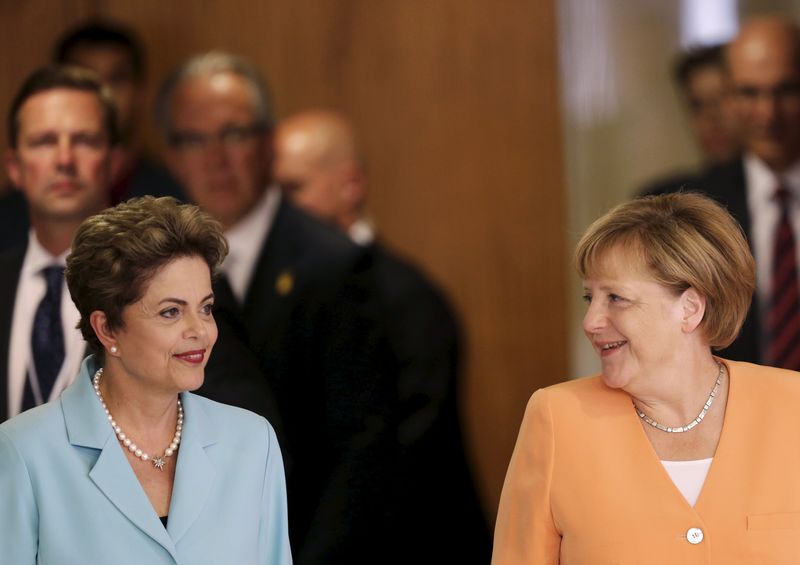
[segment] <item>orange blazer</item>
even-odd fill
[[[673,484],[647,438],[628,394],[606,387],[599,376],[567,382],[539,390],[530,399],[506,477],[498,513],[492,563],[496,565],[527,564],[650,564],[800,564],[800,374],[794,372],[725,360],[730,377],[728,402],[720,441],[697,504],[692,508]]]

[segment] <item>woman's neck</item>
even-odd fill
[[[682,426],[695,419],[703,408],[720,374],[720,366],[708,349],[703,354],[691,355],[681,354],[680,360],[672,363],[666,363],[647,378],[637,381],[627,392],[631,395],[637,408],[658,422],[666,426]]]
[[[130,436],[134,436],[140,446],[147,445],[143,442],[155,442],[160,450],[164,437],[170,437],[174,433],[177,420],[177,394],[173,392],[154,391],[143,388],[132,378],[125,373],[118,364],[111,361],[107,362],[99,384],[101,393],[108,409],[120,427]]]

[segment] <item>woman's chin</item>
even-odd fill
[[[204,382],[204,368],[200,368],[188,374],[184,374],[178,383],[179,388],[183,392],[192,392],[200,388]]]
[[[611,388],[616,389],[620,389],[624,387],[630,380],[623,375],[616,371],[611,371],[604,368],[601,374],[601,377],[605,385]]]
[[[185,390],[188,392],[192,392],[197,390],[198,389],[203,385],[204,381],[204,374],[201,374],[201,376],[190,384],[190,386]]]

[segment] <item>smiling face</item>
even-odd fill
[[[583,323],[585,334],[602,360],[602,379],[609,387],[626,389],[651,376],[680,356],[685,344],[686,335],[684,331],[686,311],[684,297],[654,281],[637,255],[615,246],[606,252],[598,262],[599,269],[584,281],[584,292],[588,307]]]
[[[21,107],[19,113],[20,130],[16,149],[10,150],[7,159],[8,172],[12,182],[22,190],[28,203],[33,224],[49,221],[81,221],[90,215],[99,211],[107,205],[111,147],[104,125],[104,115],[100,100],[94,93],[64,88],[59,88],[34,94]]]
[[[202,258],[192,256],[175,259],[160,269],[150,281],[142,298],[124,308],[122,313],[123,327],[112,334],[118,351],[113,362],[116,370],[124,373],[142,388],[167,394],[196,389],[203,384],[205,366],[217,337],[217,328],[212,314],[213,300],[209,268]]]

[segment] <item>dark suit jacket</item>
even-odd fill
[[[23,248],[27,245],[28,234],[30,227],[27,204],[22,192],[8,185],[5,189],[5,193],[0,198],[0,251]],[[4,271],[0,276],[6,276]]]
[[[637,192],[638,195],[661,194],[666,193],[675,192],[683,188],[688,184],[694,182],[698,176],[703,173],[697,171],[681,171],[672,174],[657,178],[649,182]]]
[[[195,392],[223,403],[238,406],[264,416],[272,425],[277,434],[282,432],[283,426],[275,395],[262,373],[259,360],[250,348],[238,326],[239,321],[222,310],[214,315],[218,330],[218,338],[205,369],[205,377],[202,387]]]
[[[8,376],[9,348],[12,322],[19,277],[25,254],[25,247],[23,243],[23,246],[3,251],[0,255],[0,295],[2,299],[0,303],[0,423],[8,419]]]
[[[372,274],[380,310],[380,329],[387,341],[389,354],[387,358],[398,390],[398,399],[393,426],[396,431],[399,450],[397,467],[394,472],[393,498],[388,500],[392,513],[391,528],[394,563],[489,563],[491,546],[487,523],[482,511],[465,454],[459,415],[461,334],[455,315],[440,291],[431,284],[418,269],[379,243],[367,247],[372,257]]]
[[[218,308],[237,314],[275,394],[283,425],[279,438],[286,465],[291,540],[296,564],[381,562],[383,552],[382,541],[385,535],[385,508],[395,451],[392,432],[386,421],[395,390],[381,372],[377,359],[382,348],[375,324],[374,306],[369,286],[369,255],[337,232],[282,200],[259,256],[243,307],[238,306],[223,279],[215,287]]]
[[[713,198],[723,205],[740,224],[749,241],[751,232],[751,219],[748,207],[746,182],[743,159],[739,158],[729,163],[712,168],[684,186],[683,190],[701,192]],[[734,360],[765,364],[761,349],[759,324],[756,300],[753,300],[739,336],[731,345],[718,354],[723,357]],[[659,193],[675,192],[677,188],[670,190],[664,190]]]

